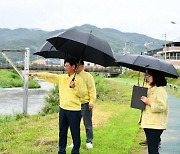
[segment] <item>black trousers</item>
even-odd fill
[[[89,103],[84,103],[86,104],[82,104],[81,107],[81,112],[84,124],[86,131],[86,143],[92,143],[93,137],[93,131],[92,116],[92,110],[89,109]]]
[[[69,126],[70,128],[70,129],[74,146],[73,147],[71,153],[72,154],[77,154],[81,153],[79,151],[81,142],[80,135],[80,127],[81,115],[81,111],[75,111],[65,110],[61,108],[60,107],[59,116],[59,152],[57,153],[62,154],[66,154],[67,137],[68,131]]]
[[[161,137],[160,139],[162,132],[163,134],[163,130],[156,129],[152,129],[144,128],[145,133],[146,135],[148,146],[148,153],[151,154],[159,154],[159,142],[161,141]]]

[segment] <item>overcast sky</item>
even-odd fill
[[[119,30],[123,32],[129,32],[145,34],[154,38],[164,39],[163,34],[167,34],[167,40],[173,40],[180,37],[180,0],[0,0],[0,28],[8,28],[12,29],[19,28],[38,28],[49,31],[53,30],[70,28],[74,26],[79,26],[83,24],[89,24],[94,25],[100,28],[114,28]],[[175,22],[177,24],[172,24],[171,21]]]

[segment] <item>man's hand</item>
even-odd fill
[[[76,82],[72,81],[70,83],[70,88],[74,88],[75,87],[75,83]]]
[[[93,104],[89,102],[89,110],[91,110],[95,107],[94,106]]]
[[[37,76],[37,73],[28,73],[28,76],[31,77]]]

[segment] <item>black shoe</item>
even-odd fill
[[[142,146],[147,146],[147,140],[143,141],[138,144]]]

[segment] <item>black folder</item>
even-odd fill
[[[143,110],[145,109],[145,105],[141,100],[141,96],[146,96],[147,98],[147,92],[148,88],[138,86],[134,85],[133,88],[131,102],[131,107],[134,108],[138,109]]]

